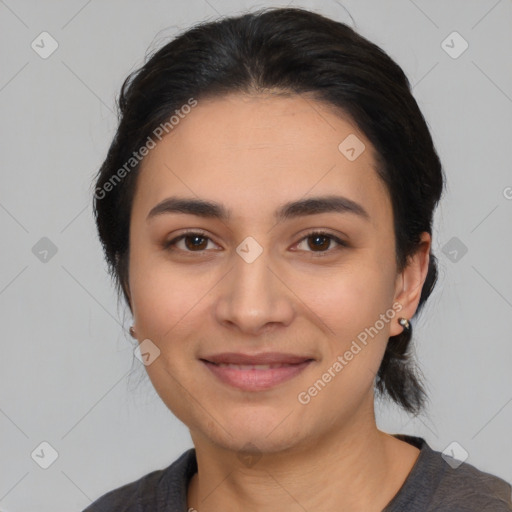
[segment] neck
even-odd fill
[[[376,427],[372,402],[371,409],[372,421],[354,421],[341,428],[335,426],[328,434],[281,452],[261,454],[260,458],[249,463],[235,451],[213,444],[196,432],[192,433],[199,471],[193,477],[188,489],[188,506],[200,512],[240,510],[247,512],[262,512],[280,510],[314,510],[355,512],[360,510],[380,512],[398,491],[414,463],[419,453],[418,449],[380,431]]]

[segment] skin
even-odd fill
[[[188,505],[201,512],[220,511],[320,510],[327,511],[381,511],[400,488],[417,459],[420,450],[377,429],[374,413],[374,380],[389,337],[402,332],[398,317],[411,318],[416,310],[427,271],[431,239],[423,232],[421,245],[402,273],[397,271],[392,209],[388,190],[375,171],[374,148],[358,127],[321,103],[305,96],[269,94],[233,95],[200,101],[169,135],[162,139],[143,161],[132,208],[130,235],[129,292],[137,340],[151,339],[161,353],[146,369],[155,389],[169,409],[189,427],[199,466],[188,487]],[[316,359],[301,374],[266,391],[240,391],[219,381],[198,358],[226,351],[251,353],[274,351],[306,355]],[[368,221],[352,213],[324,212],[275,222],[273,212],[288,201],[333,194],[342,195],[362,205],[369,215]],[[396,303],[403,308],[306,406],[296,396],[311,387],[365,328],[372,325]],[[166,213],[146,219],[151,208],[172,195],[223,203],[233,214],[228,221],[180,213]],[[355,134],[367,147],[358,158],[350,162],[337,147],[350,134]],[[264,248],[262,254],[249,264],[235,250],[250,235]],[[208,238],[199,240],[199,252],[190,238],[164,250],[163,245],[188,229],[202,229]],[[320,250],[307,235],[313,230],[325,230],[349,244],[345,247],[323,238]],[[246,446],[249,442],[256,447],[252,453]]]

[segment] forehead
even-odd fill
[[[251,95],[232,94],[222,97],[202,100],[187,114],[182,116],[169,134],[162,138],[142,161],[135,202],[147,214],[154,205],[171,195],[195,196],[223,203],[229,202],[233,209],[251,215],[260,214],[267,204],[274,209],[277,205],[309,195],[341,194],[363,205],[373,219],[388,213],[390,206],[387,189],[376,173],[373,146],[360,130],[346,117],[342,117],[327,105],[306,96],[265,94]]]

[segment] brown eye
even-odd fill
[[[319,250],[323,251],[328,249],[332,240],[331,238],[323,235],[318,235],[314,234],[316,235],[311,235],[307,237],[308,241],[312,243],[308,243],[308,247],[314,250],[318,249]]]
[[[170,251],[179,250],[186,252],[201,252],[207,249],[210,238],[199,232],[187,232],[163,244],[163,248]]]
[[[207,245],[207,238],[200,235],[186,235],[182,237],[185,242],[185,246],[190,250],[204,250]]]
[[[316,231],[308,234],[296,245],[302,250],[306,252],[319,253],[318,255],[324,255],[321,253],[331,253],[334,249],[339,249],[343,247],[347,247],[347,244],[337,237],[329,233]],[[334,241],[335,247],[331,249],[331,245]],[[300,247],[301,243],[303,245],[302,249]],[[306,247],[303,247],[305,243]]]

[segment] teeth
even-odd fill
[[[243,370],[249,370],[253,369],[258,370],[267,370],[273,368],[278,368],[286,366],[291,366],[287,364],[269,364],[247,365],[242,365],[227,363],[217,363],[218,366],[223,367],[228,367]]]

